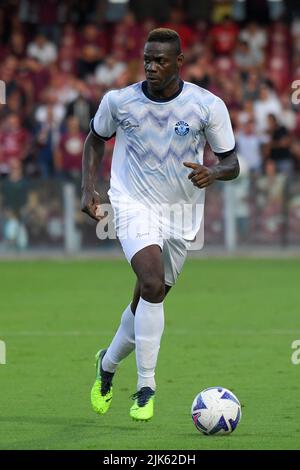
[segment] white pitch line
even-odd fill
[[[211,330],[200,331],[190,330],[171,330],[167,325],[166,329],[167,335],[186,335],[209,336],[279,336],[300,335],[300,329],[290,330],[239,330],[229,330],[225,331]],[[95,337],[111,335],[113,332],[113,327],[112,330],[106,331],[101,330],[97,332],[93,331],[0,331],[0,338],[24,336],[26,337],[37,336],[44,337],[85,336],[97,336]]]

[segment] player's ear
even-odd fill
[[[180,53],[177,57],[177,62],[178,68],[182,68],[180,67],[182,66],[184,61],[184,57],[183,53]]]

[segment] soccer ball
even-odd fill
[[[210,387],[200,392],[195,398],[192,405],[191,412],[193,421],[197,429],[206,435],[221,434],[228,434],[234,431],[241,419],[241,406],[239,401],[235,395],[228,389],[221,387]]]

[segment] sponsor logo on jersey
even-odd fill
[[[139,128],[139,124],[132,123],[131,121],[127,120],[126,120],[121,123],[121,125],[122,129],[126,132],[129,133],[133,132],[134,129]]]

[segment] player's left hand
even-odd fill
[[[187,167],[192,168],[193,170],[188,176],[189,180],[190,179],[194,186],[202,189],[210,185],[215,181],[216,177],[216,172],[215,172],[213,167],[209,168],[203,165],[190,162],[183,162],[183,165]]]

